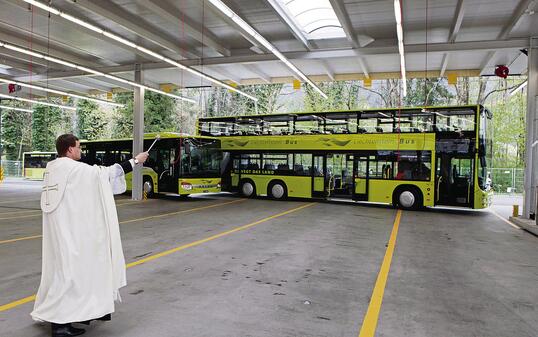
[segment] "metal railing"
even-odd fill
[[[1,160],[1,164],[3,171],[5,177],[22,177],[22,161],[5,160]]]

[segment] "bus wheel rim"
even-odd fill
[[[271,191],[273,197],[277,199],[279,199],[283,197],[284,195],[284,187],[280,184],[276,184],[272,186]]]
[[[409,191],[404,191],[400,194],[399,199],[400,205],[402,205],[404,207],[408,208],[412,207],[415,203],[415,197],[413,193]]]
[[[145,181],[147,182],[144,182],[143,186],[143,190],[147,193],[151,193],[152,189],[152,187],[149,181]]]
[[[253,191],[254,189],[252,184],[248,182],[247,182],[243,184],[242,191],[244,195],[249,196],[253,194]]]

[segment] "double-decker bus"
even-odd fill
[[[156,193],[167,193],[185,196],[196,193],[215,193],[221,191],[221,171],[220,166],[222,158],[219,139],[208,137],[186,136],[181,134],[169,132],[165,133],[144,134],[144,149],[148,149],[158,135],[160,138],[150,152],[142,170],[143,178],[143,188],[149,198]],[[103,165],[107,166],[127,160],[133,157],[132,150],[132,139],[123,139],[104,140],[94,141],[80,141],[83,154],[82,161],[92,165]],[[132,190],[132,173],[126,174],[127,189]]]
[[[200,135],[219,137],[226,161],[222,183],[225,189],[239,192],[246,197],[265,195],[277,199],[289,197],[350,199],[360,201],[387,203],[405,209],[414,209],[425,206],[443,205],[476,208],[489,207],[491,199],[490,180],[488,171],[491,153],[490,131],[492,114],[482,106],[465,106],[360,110],[201,118],[197,126]]]
[[[23,152],[23,164],[22,162],[23,169],[23,178],[31,180],[43,180],[44,175],[47,163],[55,159],[57,155],[56,152],[43,152],[36,151],[32,152]]]

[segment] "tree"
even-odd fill
[[[105,129],[107,122],[105,114],[95,102],[80,99],[77,103],[77,129],[79,138],[87,140],[93,140],[101,138],[104,134]]]
[[[114,100],[116,102],[124,105],[124,107],[119,107],[115,108],[113,118],[113,133],[112,138],[116,138],[131,137],[133,130],[133,92],[126,92],[124,93],[119,93],[115,95]]]
[[[2,109],[1,113],[2,123],[2,130],[1,137],[3,153],[8,160],[21,160],[22,156],[22,152],[31,150],[31,139],[32,113],[5,109]],[[2,104],[14,107],[28,108],[27,106],[19,102],[10,102],[2,101]]]
[[[41,105],[35,105],[32,117],[32,149],[35,151],[55,151],[55,141],[57,134],[58,127],[62,118],[62,111],[60,108]]]

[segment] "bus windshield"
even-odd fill
[[[221,151],[217,141],[213,140],[189,139],[185,139],[182,145],[180,143],[179,152],[181,153],[180,166],[181,167],[180,176],[185,177],[195,177],[218,176],[220,172]]]
[[[46,168],[47,163],[52,160],[56,159],[56,153],[25,153],[24,160],[24,168]]]

